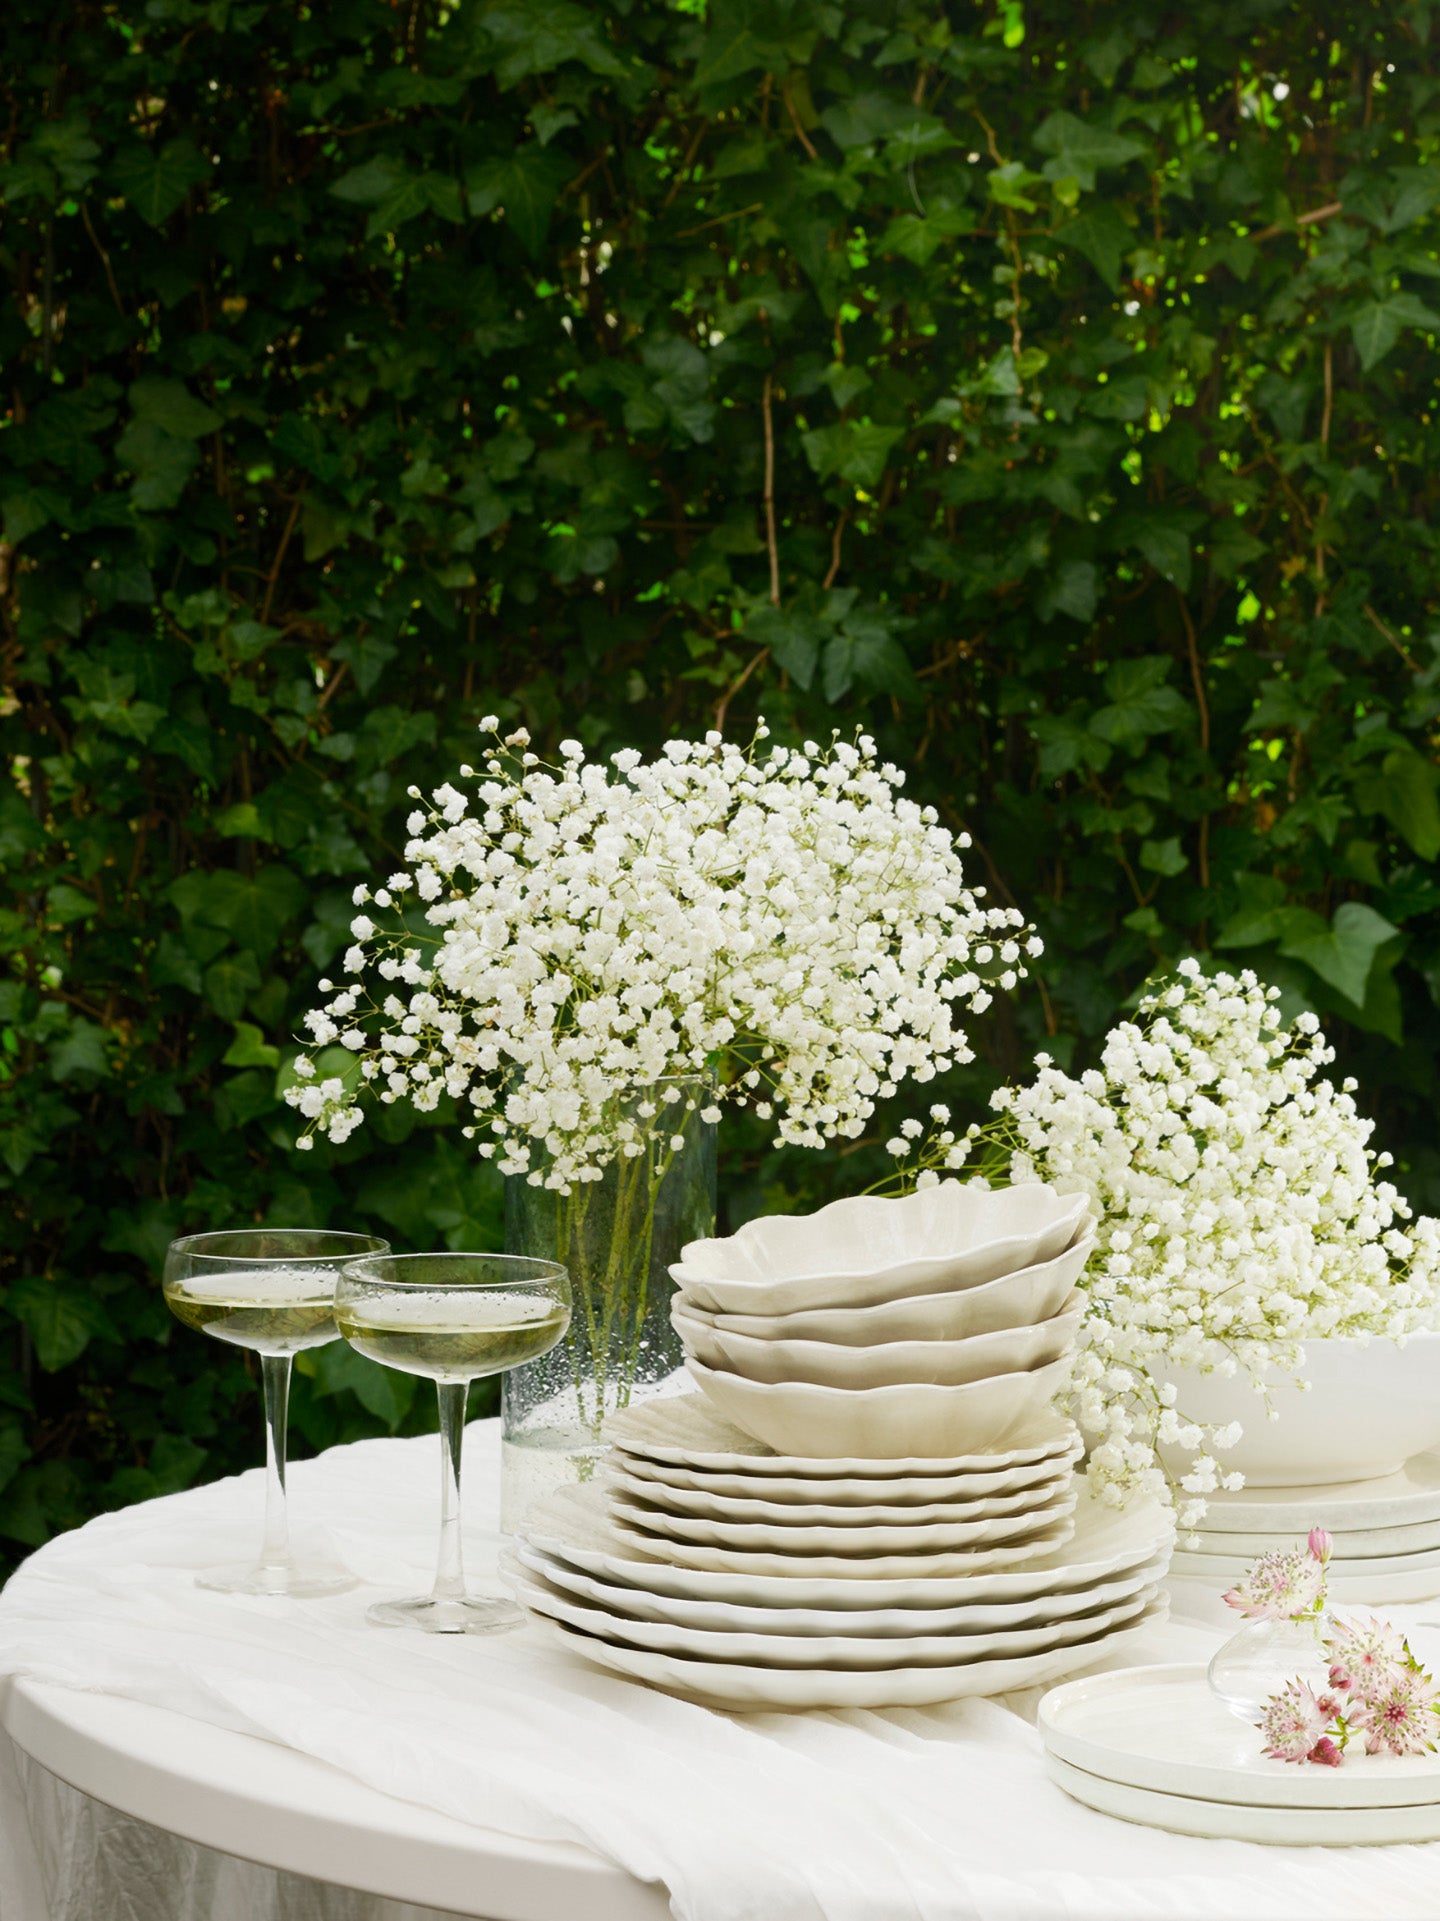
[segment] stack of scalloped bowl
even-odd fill
[[[783,1454],[821,1457],[947,1457],[989,1450],[1047,1406],[1065,1380],[1082,1316],[1075,1285],[1094,1242],[1086,1199],[1035,1183],[1000,1189],[950,1180],[895,1200],[856,1196],[807,1215],[754,1220],[730,1238],[690,1243],[671,1272],[678,1285],[671,1312],[693,1376],[707,1398],[736,1425]]]

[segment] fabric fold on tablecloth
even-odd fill
[[[380,1594],[424,1590],[434,1540],[434,1440],[357,1442],[293,1469],[294,1499],[368,1585],[329,1600],[281,1604],[196,1590],[194,1569],[244,1557],[259,1527],[259,1476],[245,1476],[98,1519],[33,1555],[0,1597],[0,1671],[125,1696],[297,1748],[384,1792],[480,1825],[538,1839],[579,1841],[641,1878],[666,1885],[677,1921],[1165,1921],[1393,1921],[1440,1914],[1440,1846],[1320,1852],[1194,1840],[1115,1822],[1073,1803],[1045,1778],[1029,1697],[879,1713],[721,1715],[592,1668],[533,1629],[495,1638],[437,1637],[368,1628],[363,1611]],[[493,1579],[499,1457],[497,1424],[486,1421],[467,1433],[466,1488],[473,1580]],[[1217,1641],[1211,1630],[1174,1624],[1154,1630],[1136,1659],[1203,1659]]]

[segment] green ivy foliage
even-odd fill
[[[484,710],[606,750],[716,723],[743,732],[760,709],[788,736],[866,725],[975,848],[991,889],[1038,919],[1050,949],[1039,982],[999,1010],[954,1098],[975,1102],[1040,1047],[1081,1062],[1153,967],[1193,947],[1258,967],[1328,1019],[1421,1200],[1440,1187],[1430,1121],[1440,1045],[1437,548],[1440,74],[1426,2],[1195,0],[1187,7],[1060,0],[613,0],[9,0],[0,134],[4,733],[0,1140],[5,1276],[0,1306],[0,1534],[12,1554],[89,1514],[253,1459],[252,1390],[239,1360],[170,1326],[155,1277],[178,1229],[261,1220],[382,1225],[406,1245],[497,1245],[499,1194],[451,1129],[386,1112],[342,1150],[300,1159],[280,1092],[312,984],[344,943],[353,883],[398,865],[409,787],[469,757]],[[414,1427],[429,1417],[404,1382],[333,1348],[314,1357],[294,1405],[302,1444]],[[850,1183],[861,1160],[770,1158],[738,1137],[728,1185],[736,1208],[804,1203]]]

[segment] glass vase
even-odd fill
[[[1300,1678],[1322,1693],[1328,1682],[1329,1663],[1322,1643],[1334,1632],[1334,1622],[1327,1611],[1292,1619],[1258,1620],[1245,1623],[1212,1657],[1207,1672],[1211,1690],[1234,1715],[1252,1725],[1258,1724],[1268,1701],[1293,1679]]]
[[[683,1353],[669,1316],[675,1286],[668,1273],[686,1243],[714,1234],[716,1201],[715,1126],[700,1119],[705,1094],[700,1082],[660,1082],[615,1117],[632,1125],[641,1153],[613,1160],[599,1181],[576,1185],[568,1196],[516,1175],[506,1179],[506,1252],[557,1261],[569,1271],[574,1309],[568,1336],[550,1354],[506,1374],[502,1389],[502,1529],[514,1534],[535,1500],[560,1487],[588,1481],[607,1445],[605,1423],[615,1412],[659,1391],[684,1391]]]

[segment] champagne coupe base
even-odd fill
[[[494,1634],[507,1632],[521,1625],[525,1618],[524,1611],[506,1599],[481,1597],[445,1598],[426,1596],[407,1600],[379,1603],[368,1609],[366,1617],[371,1624],[384,1627],[403,1627],[438,1633]]]
[[[195,1578],[196,1587],[216,1592],[300,1599],[320,1598],[349,1591],[360,1584],[357,1577],[342,1569],[316,1570],[286,1566],[267,1566],[250,1563],[224,1566],[198,1573]]]

